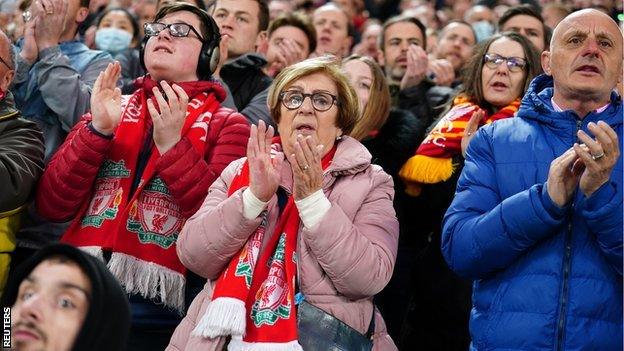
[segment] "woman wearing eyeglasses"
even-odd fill
[[[466,350],[469,344],[468,323],[470,304],[470,286],[468,282],[461,280],[447,268],[440,250],[440,235],[442,218],[453,198],[457,181],[463,166],[463,154],[471,138],[480,126],[503,119],[513,117],[530,82],[540,72],[539,55],[530,42],[519,34],[507,32],[495,35],[477,47],[464,72],[464,88],[453,101],[448,111],[435,125],[410,159],[402,167],[400,175],[406,184],[408,192],[427,207],[422,226],[426,230],[430,243],[417,264],[414,276],[414,285],[420,289],[414,289],[404,329],[408,331],[401,339],[401,348],[411,349],[416,345],[431,345],[427,339],[440,346],[439,340],[444,340],[443,346],[444,350]],[[428,316],[435,316],[442,323],[437,323]],[[455,323],[446,323],[449,319]]]
[[[252,127],[246,158],[230,164],[214,184],[199,211],[187,221],[178,243],[178,256],[187,267],[210,281],[194,301],[182,323],[175,332],[168,350],[221,350],[228,341],[229,350],[365,350],[396,350],[381,317],[374,309],[372,297],[386,285],[392,274],[398,242],[398,225],[392,204],[393,192],[392,179],[379,166],[371,165],[371,156],[362,144],[348,136],[358,119],[358,99],[348,80],[341,72],[340,60],[326,57],[306,60],[286,68],[276,77],[269,91],[268,104],[280,137],[274,137],[274,130],[262,122]],[[341,332],[325,334],[326,328]]]
[[[176,242],[186,220],[198,210],[211,185],[228,164],[244,155],[249,134],[249,126],[244,116],[219,106],[225,95],[223,88],[213,80],[210,69],[211,57],[219,35],[217,27],[208,14],[189,4],[178,3],[161,8],[154,22],[146,24],[142,55],[147,74],[132,95],[122,96],[116,85],[120,71],[119,64],[112,64],[96,79],[91,96],[91,110],[73,129],[48,166],[39,185],[36,203],[42,215],[53,220],[74,220],[61,241],[84,249],[106,261],[111,271],[129,293],[132,312],[132,327],[127,350],[163,350],[194,296],[200,291],[205,281],[189,272],[180,261],[176,252]]]

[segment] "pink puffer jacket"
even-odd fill
[[[363,145],[349,137],[345,137],[339,142],[334,159],[324,176],[323,189],[331,204],[331,208],[318,225],[309,230],[301,225],[298,238],[299,275],[300,287],[308,302],[328,312],[362,333],[368,329],[373,311],[372,297],[384,288],[391,277],[397,252],[399,229],[393,206],[393,180],[381,168],[370,163],[371,157]],[[260,223],[260,218],[248,221],[242,214],[242,189],[227,198],[227,190],[234,176],[243,163],[242,159],[229,165],[211,187],[205,201],[197,213],[188,220],[178,240],[177,249],[181,261],[187,268],[209,280],[204,289],[194,300],[186,316],[174,333],[167,350],[221,350],[225,342],[224,338],[210,339],[191,335],[192,330],[203,315],[211,299],[214,281]],[[388,334],[382,316],[377,311],[375,319],[374,350],[397,350]],[[277,195],[269,203],[269,224],[266,233],[273,233],[278,214]],[[292,188],[292,176],[289,164],[285,161],[281,172],[282,186],[289,194]]]

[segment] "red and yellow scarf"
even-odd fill
[[[434,184],[448,180],[452,175],[455,168],[452,161],[453,157],[461,152],[461,141],[464,135],[464,131],[473,113],[481,108],[468,100],[467,96],[461,95],[454,99],[453,106],[449,112],[441,119],[427,136],[416,151],[416,155],[411,157],[403,166],[399,173],[406,185],[406,192],[413,196],[418,196],[420,192],[420,184]],[[486,112],[479,126],[491,123],[498,120],[513,117],[517,111],[521,101],[518,99],[491,115]]]
[[[297,326],[294,296],[297,271],[296,253],[297,237],[300,225],[300,217],[293,197],[289,196],[272,236],[268,239],[264,252],[259,253],[267,226],[268,213],[264,210],[262,221],[238,254],[233,257],[228,265],[216,282],[211,302],[193,334],[205,337],[233,336],[227,350],[271,350],[275,351],[302,350],[297,340]],[[246,161],[229,186],[228,197],[239,189],[249,185],[249,166]],[[325,170],[332,161],[336,148],[334,147],[322,160],[322,166]],[[273,150],[279,150],[281,145],[273,144]]]
[[[112,252],[108,267],[129,293],[138,293],[148,298],[158,299],[168,306],[184,312],[185,268],[178,259],[175,242],[186,220],[167,186],[156,172],[156,165],[160,155],[154,145],[135,191],[131,193],[136,174],[136,166],[142,151],[143,139],[153,137],[149,132],[152,126],[146,103],[152,97],[152,89],[158,83],[147,77],[137,91],[128,98],[124,97],[122,104],[123,112],[106,159],[100,167],[93,186],[93,196],[80,209],[79,214],[63,237],[62,241],[82,248],[101,258],[103,249]],[[201,82],[178,83],[189,95],[187,114],[181,133],[201,155],[205,154],[207,131],[212,115],[220,106],[219,102],[224,96],[224,90],[214,82]]]

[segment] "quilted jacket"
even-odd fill
[[[298,235],[299,287],[308,302],[326,311],[363,334],[368,329],[373,313],[372,297],[385,286],[391,277],[396,257],[398,238],[398,224],[392,204],[393,190],[392,178],[378,166],[370,164],[371,155],[360,143],[349,137],[343,137],[338,145],[334,160],[324,174],[323,191],[331,203],[331,207],[319,224],[307,230],[302,224]],[[227,198],[227,191],[234,176],[243,163],[242,159],[228,167],[210,189],[209,194],[199,211],[188,220],[178,240],[177,250],[181,261],[186,267],[209,280],[204,289],[193,302],[186,316],[173,335],[167,351],[222,350],[225,338],[209,339],[190,335],[210,303],[215,280],[261,222],[261,217],[249,221],[242,214],[242,188]],[[379,313],[375,313],[374,350],[397,350]],[[269,217],[266,233],[272,233],[278,219],[277,195],[268,204]],[[281,186],[288,194],[292,193],[292,175],[289,163],[284,161],[281,173]],[[265,235],[265,242],[271,236]]]
[[[448,265],[459,274],[473,279],[473,302],[470,323],[473,350],[620,350],[622,339],[622,196],[622,100],[613,92],[609,106],[601,113],[592,112],[581,120],[573,111],[555,112],[551,103],[553,88],[552,77],[543,75],[536,78],[524,98],[517,116],[481,128],[469,146],[464,168],[459,180],[456,195],[445,216],[443,227],[442,250]],[[606,121],[616,132],[619,138],[620,157],[612,172],[610,181],[587,198],[578,188],[573,199],[565,208],[557,208],[548,195],[546,182],[551,161],[573,146],[579,128],[589,133],[588,122]]]

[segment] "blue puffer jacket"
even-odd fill
[[[471,350],[622,350],[622,243],[623,229],[622,154],[613,170],[610,181],[587,198],[578,189],[572,203],[564,209],[558,208],[549,197],[545,186],[551,161],[569,149],[577,140],[576,133],[579,128],[587,131],[588,122],[604,120],[617,132],[622,153],[622,100],[613,93],[610,106],[600,114],[592,113],[581,120],[572,112],[554,112],[550,101],[553,89],[552,78],[542,75],[535,79],[523,100],[517,117],[499,121],[480,129],[469,146],[464,168],[458,183],[456,195],[444,218],[442,244],[442,251],[450,267],[459,274],[474,280],[470,331],[472,339]]]

